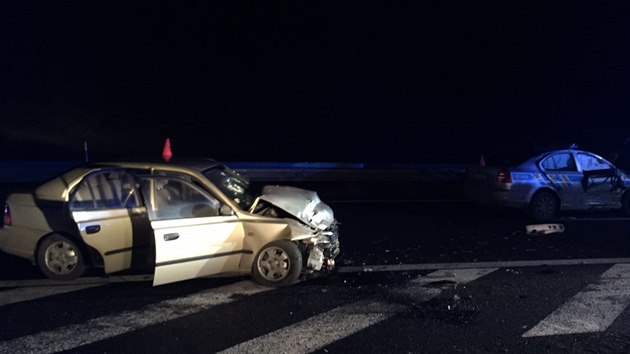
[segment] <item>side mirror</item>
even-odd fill
[[[234,215],[234,212],[229,206],[224,204],[224,205],[221,206],[220,211],[220,215],[223,216],[230,216]]]

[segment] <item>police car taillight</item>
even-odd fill
[[[506,169],[501,169],[497,174],[496,178],[496,182],[499,183],[512,183],[512,177],[510,171]]]
[[[3,211],[4,217],[4,225],[7,226],[11,226],[12,224],[12,218],[9,206],[10,205],[6,204],[4,206],[4,213]]]

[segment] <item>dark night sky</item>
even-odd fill
[[[9,1],[0,3],[0,147],[4,159],[82,159],[83,140],[88,142],[92,156],[99,158],[160,154],[165,137],[170,137],[175,155],[199,155],[229,161],[465,162],[478,159],[480,153],[562,146],[573,142],[603,154],[615,150],[630,133],[630,1],[458,1],[365,2],[325,1],[264,2],[210,1],[189,2],[125,1]]]

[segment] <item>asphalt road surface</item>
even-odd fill
[[[103,277],[96,271],[68,285],[45,280],[28,262],[0,253],[0,352],[134,352],[169,353],[173,352],[374,353],[426,353],[585,352],[613,353],[630,352],[630,258],[630,220],[614,212],[591,214],[565,214],[556,222],[564,226],[564,233],[533,235],[526,233],[527,219],[519,212],[481,208],[469,202],[449,199],[402,200],[378,201],[339,200],[330,202],[340,223],[342,249],[337,272],[327,277],[306,280],[287,288],[276,289],[259,286],[244,278],[199,279],[152,288],[149,276],[129,274]]]

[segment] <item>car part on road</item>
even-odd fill
[[[565,228],[563,224],[538,224],[534,225],[526,225],[526,233],[529,235],[546,235],[550,234],[561,233],[565,231]]]

